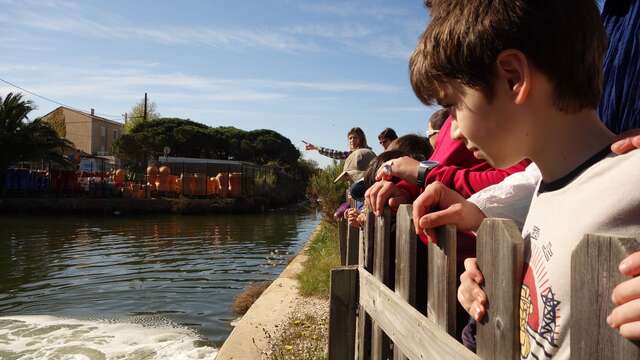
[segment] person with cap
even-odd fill
[[[340,181],[347,181],[351,184],[361,179],[364,175],[370,163],[376,156],[372,150],[368,148],[361,148],[355,150],[346,158],[342,173],[333,181],[336,183]],[[339,207],[334,214],[335,219],[339,219],[343,217],[345,212],[349,207],[349,203],[345,202]]]

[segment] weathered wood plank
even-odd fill
[[[430,319],[441,327],[441,329],[454,336],[456,331],[456,303],[457,299],[456,254],[457,239],[456,238],[456,229],[452,226],[444,226],[438,228],[436,232],[437,239],[437,243],[431,242],[428,246],[427,299],[427,314]]]
[[[416,271],[417,249],[417,239],[413,225],[412,212],[412,205],[408,204],[399,206],[396,217],[396,241],[395,292],[411,306],[415,306],[416,296]],[[408,358],[400,351],[398,346],[394,346],[394,359],[399,360],[404,360]]]
[[[361,239],[361,243],[359,249],[359,265],[368,271],[373,273],[373,253],[375,238],[375,228],[376,218],[373,212],[368,211],[366,214],[366,222],[363,229]]]
[[[347,233],[348,233],[347,238],[347,246],[346,265],[358,265],[359,257],[359,249],[360,233],[360,229],[352,226],[349,223]]]
[[[408,304],[398,295],[382,284],[369,273],[360,269],[359,292],[359,301],[368,313],[376,320],[378,324],[409,359],[471,359],[478,360],[481,359],[467,349],[453,338],[441,330],[440,326],[431,321]]]
[[[611,301],[611,294],[616,285],[627,279],[618,270],[619,262],[630,254],[640,250],[640,243],[632,238],[620,238],[603,235],[586,235],[579,245],[573,250],[571,262],[571,359],[640,359],[640,349],[638,345],[620,336],[617,330],[610,328],[606,322],[607,317],[615,306]]]
[[[365,213],[367,219],[363,230],[360,237],[361,241],[359,249],[359,267],[364,271],[372,272],[373,266],[373,254],[375,231],[375,215],[369,211]],[[372,323],[371,319],[362,306],[360,306],[358,313],[357,342],[357,352],[356,357],[361,360],[367,360],[371,358],[371,337]]]
[[[388,285],[391,279],[390,266],[390,261],[391,223],[391,212],[389,208],[386,208],[382,216],[376,217],[375,224],[374,254],[373,269],[373,275],[384,284]]]
[[[477,245],[478,265],[484,277],[484,289],[488,298],[487,314],[482,323],[478,324],[477,353],[483,360],[520,359],[519,322],[519,306],[523,266],[523,249],[524,243],[519,230],[513,221],[505,219],[486,219],[482,224],[478,232]]]
[[[342,266],[346,265],[347,253],[347,246],[348,224],[345,219],[338,219],[338,236],[339,242],[340,258],[340,262]]]
[[[390,257],[391,251],[390,247],[391,243],[391,212],[389,208],[386,208],[381,216],[376,217],[375,230],[374,259],[373,264],[373,274],[378,281],[388,287],[391,280],[390,265],[391,260]],[[375,320],[373,320],[372,334],[371,339],[371,355],[373,360],[388,359],[390,355],[390,343],[389,339],[383,332],[377,324]]]
[[[395,291],[411,305],[415,305],[416,293],[416,270],[417,248],[417,237],[415,233],[412,216],[412,205],[401,205],[397,211],[396,230],[396,255],[395,278]]]
[[[330,306],[328,351],[329,359],[334,360],[353,360],[355,356],[356,326],[356,316],[358,305],[358,279],[359,275],[357,266],[334,268],[331,272],[330,295]]]

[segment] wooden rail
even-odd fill
[[[368,213],[368,220],[360,234],[358,245],[358,266],[350,266],[334,269],[332,273],[329,346],[329,359],[520,359],[520,321],[519,314],[524,242],[514,222],[503,219],[486,219],[478,231],[477,246],[478,264],[485,278],[484,288],[490,301],[486,318],[478,327],[476,355],[456,340],[456,293],[457,289],[456,262],[456,230],[452,227],[444,227],[437,230],[437,243],[425,247],[415,235],[410,205],[402,205],[394,217],[387,209],[380,218]],[[607,325],[606,318],[613,308],[610,298],[611,290],[624,279],[617,268],[620,261],[630,253],[640,250],[640,243],[635,239],[598,235],[587,235],[573,252],[571,264],[571,355],[572,359],[640,359],[640,349],[636,344],[625,339]]]

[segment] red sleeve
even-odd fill
[[[519,163],[511,167],[504,169],[495,169],[485,162],[476,165],[470,168],[463,168],[456,166],[448,166],[440,165],[430,170],[427,175],[425,183],[428,184],[437,181],[456,191],[466,198],[479,191],[491,185],[499,183],[505,178],[510,175],[517,172],[523,171],[531,161],[524,160]]]
[[[416,185],[405,180],[402,180],[395,184],[398,188],[407,191],[409,194],[411,199],[413,200],[417,198],[421,192],[421,188],[420,190]]]

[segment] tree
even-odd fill
[[[217,159],[225,160],[229,159],[252,162],[277,168],[277,189],[288,189],[286,196],[279,195],[284,200],[303,196],[309,180],[317,171],[317,163],[309,161],[300,161],[300,152],[287,138],[275,131],[266,129],[254,130],[249,132],[233,127],[210,127],[187,119],[171,118],[161,118],[138,123],[127,133],[118,138],[114,144],[114,153],[129,167],[141,170],[148,159],[161,157],[163,148],[167,146],[171,149],[171,156]]]
[[[4,98],[0,97],[0,177],[3,177],[7,169],[11,164],[19,162],[46,160],[65,167],[71,164],[64,156],[64,148],[70,149],[72,145],[68,140],[62,139],[54,129],[40,118],[28,122],[28,114],[36,108],[31,100],[23,100],[22,94],[9,93]]]
[[[128,114],[126,123],[124,127],[125,134],[129,132],[137,125],[145,120],[144,112],[145,108],[145,102],[144,98],[136,104],[135,104]],[[147,114],[146,121],[159,119],[161,116],[157,111],[157,106],[155,102],[147,102]]]
[[[248,132],[234,127],[218,127],[212,128],[202,124],[188,120],[173,118],[162,118],[136,124],[129,132],[121,136],[114,146],[114,151],[120,159],[138,162],[142,159],[160,156],[165,145],[170,147],[172,156],[207,158],[226,160],[230,159],[254,162],[259,164],[276,163],[280,168],[296,167],[301,154],[289,139],[272,130],[256,130]]]

